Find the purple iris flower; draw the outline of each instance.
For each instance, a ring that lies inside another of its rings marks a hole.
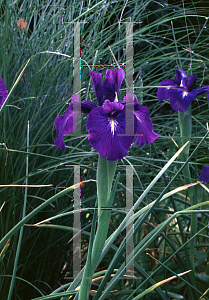
[[[175,72],[175,78],[173,79],[167,79],[163,80],[160,84],[160,86],[169,86],[166,88],[158,88],[157,92],[157,96],[159,100],[160,103],[164,100],[170,99],[170,104],[173,110],[183,112],[183,113],[187,111],[189,106],[196,96],[202,94],[208,94],[209,92],[209,86],[204,86],[197,89],[195,89],[196,85],[196,76],[192,75],[188,78],[185,72],[179,69],[178,68]]]
[[[135,95],[133,103],[134,109],[133,117],[134,119],[134,135],[125,135],[126,121],[125,114],[131,94],[127,94],[123,99],[123,101],[118,101],[118,96],[121,85],[125,75],[124,71],[121,69],[115,69],[111,70],[107,69],[105,79],[102,83],[102,74],[97,72],[90,71],[90,73],[99,106],[90,101],[81,101],[81,113],[89,113],[86,125],[89,135],[88,139],[90,144],[100,155],[104,160],[105,156],[110,161],[121,159],[126,156],[131,145],[136,136],[136,144],[140,146],[144,145],[146,143],[148,145],[154,141],[159,135],[153,132],[153,124],[149,117],[149,110],[145,107],[139,104]],[[56,117],[55,122],[55,127],[58,132],[58,136],[54,143],[58,147],[65,150],[65,146],[63,136],[68,134],[75,129],[75,121],[73,122],[73,114],[76,114],[80,111],[73,110],[73,101],[79,102],[79,95],[72,95],[72,102],[64,115]]]
[[[203,182],[204,183],[209,183],[209,165],[203,165],[202,170],[201,169],[199,180]]]
[[[2,107],[8,95],[8,89],[7,91],[6,86],[2,78],[0,78],[0,108]]]

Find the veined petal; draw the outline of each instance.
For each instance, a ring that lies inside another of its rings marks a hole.
[[[209,165],[205,165],[202,167],[202,171],[201,169],[199,180],[205,183],[208,183],[209,181]]]
[[[58,131],[58,135],[55,141],[54,142],[55,145],[61,149],[65,149],[65,145],[64,141],[63,136],[68,134],[74,130],[76,126],[75,127],[77,120],[77,115],[74,111],[74,117],[76,121],[73,125],[73,104],[70,104],[70,105],[67,109],[66,113],[63,115],[57,116],[55,119],[55,123],[54,121],[56,131]]]
[[[101,107],[104,101],[103,96],[102,79],[102,74],[97,72],[91,71],[90,69],[90,75],[93,83],[94,89],[98,102],[98,103]]]
[[[172,89],[170,91],[170,104],[173,110],[183,112],[183,113],[187,111],[190,104],[191,104],[195,97],[195,92],[188,92],[184,90],[180,90]]]
[[[192,91],[194,94],[195,92],[195,97],[202,94],[209,94],[209,85],[205,86],[204,86]]]
[[[98,152],[103,159],[107,156],[107,160],[112,161],[116,160],[121,159],[126,156],[131,145],[134,139],[134,137],[119,136],[119,134],[125,134],[125,109],[120,109],[123,107],[118,106],[118,110],[115,115],[107,114],[103,108],[107,105],[113,104],[113,111],[115,111],[115,105],[120,103],[112,103],[107,99],[103,107],[96,107],[90,112],[88,117],[86,126],[90,136],[88,137],[90,145]]]
[[[185,71],[178,69],[176,70],[175,71],[175,76],[174,81],[177,86],[182,87],[186,86],[188,80],[188,76],[186,75]]]
[[[173,79],[166,79],[162,81],[159,86],[169,86],[166,88],[161,88],[159,87],[157,91],[157,98],[159,99],[159,103],[160,103],[164,100],[165,100],[169,99],[169,95],[170,87],[169,89],[170,85],[172,87],[177,87],[177,86],[174,81]]]
[[[197,95],[204,94],[208,94],[209,92],[209,86],[205,86],[195,90],[195,89],[190,92],[188,92],[185,90],[170,89],[170,104],[173,110],[183,112],[183,113],[187,111],[189,106]]]
[[[7,91],[6,86],[2,78],[0,78],[0,108],[2,107],[8,95],[8,89]]]
[[[153,124],[149,116],[149,112],[148,108],[142,105],[138,104],[137,107],[135,104],[134,109],[135,107],[134,113],[135,117],[134,124],[134,130],[135,134],[141,134],[141,136],[136,136],[136,140],[135,144],[139,146],[143,146],[145,144],[149,145],[150,144],[157,138],[160,136],[154,132],[153,129]]]
[[[186,90],[189,92],[193,90],[194,88],[195,90],[197,77],[195,75],[191,75],[188,80],[187,84],[186,85]]]
[[[67,109],[66,113],[63,115],[57,116],[55,119],[55,123],[54,121],[56,131],[58,131],[58,135],[55,141],[54,142],[55,145],[61,149],[65,149],[65,145],[63,137],[71,132],[75,129],[77,121],[77,113],[79,113],[79,111],[78,106],[74,105],[79,102],[79,95],[73,95],[72,98],[72,102]],[[96,108],[96,104],[90,101],[81,101],[80,103],[81,113],[89,113],[95,106]],[[73,123],[73,119],[74,117],[74,121]]]
[[[167,79],[163,80],[160,84],[160,86],[168,86],[168,87],[168,88],[161,88],[159,87],[157,91],[157,96],[159,100],[159,102],[161,102],[170,98],[170,91],[174,90],[170,88],[169,87],[170,86],[173,87],[186,88],[187,82],[188,82],[188,78],[185,72],[179,69],[178,69],[176,70],[175,71],[175,78],[173,79]],[[194,85],[194,79],[195,78],[191,77],[188,87],[190,87],[193,83]]]
[[[111,69],[113,70],[107,69],[106,73],[106,77],[102,85],[103,89],[103,91],[104,99],[108,99],[112,102],[114,101],[115,97],[115,92],[117,93],[117,97],[118,96],[121,85],[125,76],[125,72],[120,68],[121,69]]]

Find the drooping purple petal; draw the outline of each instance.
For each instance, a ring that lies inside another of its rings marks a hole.
[[[191,75],[189,79],[188,80],[188,81],[186,85],[186,90],[189,92],[191,92],[194,88],[195,90],[196,84],[197,77],[195,75]]]
[[[68,134],[74,130],[76,126],[75,125],[77,123],[73,124],[73,105],[74,104],[70,104],[70,105],[67,109],[66,113],[63,115],[57,116],[54,123],[55,124],[55,128],[58,133],[56,140],[55,139],[54,144],[58,147],[63,150],[65,149],[65,145],[64,141],[63,136]],[[77,122],[77,115],[78,114],[74,113],[74,117]]]
[[[102,74],[97,72],[91,71],[90,69],[90,75],[93,83],[94,89],[98,102],[99,105],[102,106],[104,101],[103,96],[102,79]]]
[[[189,106],[195,98],[196,94],[195,92],[188,92],[182,89],[170,89],[169,97],[170,99],[170,104],[173,110],[183,112],[183,113],[187,111]]]
[[[202,167],[202,171],[201,169],[199,180],[203,182],[204,183],[209,183],[209,165],[205,165]]]
[[[102,86],[103,86],[103,91],[104,99],[108,99],[112,102],[114,101],[115,97],[115,93],[117,93],[117,97],[118,96],[121,85],[125,76],[125,72],[120,68],[121,69],[111,69],[113,70],[107,69],[106,74],[106,76]]]
[[[176,85],[173,79],[166,79],[162,81],[159,86],[169,86],[166,88],[161,88],[159,87],[157,91],[157,96],[159,100],[159,104],[160,103],[164,100],[168,100],[169,99],[169,95],[170,87],[169,89],[170,85],[172,87],[177,87],[177,83]]]
[[[63,115],[57,116],[54,123],[55,124],[55,128],[58,132],[58,136],[54,142],[55,145],[61,149],[65,149],[65,145],[63,137],[71,132],[75,129],[77,121],[77,113],[80,113],[78,106],[74,105],[79,101],[79,95],[73,95],[72,98],[72,102],[67,109],[66,113]],[[81,101],[80,103],[81,113],[89,113],[95,106],[96,108],[96,104],[90,101]],[[74,123],[73,121],[74,118]]]
[[[90,144],[100,155],[103,159],[107,156],[107,160],[112,161],[116,160],[121,159],[126,156],[131,145],[135,137],[127,136],[119,136],[119,134],[125,134],[125,110],[123,106],[119,103],[113,103],[108,100],[106,100],[103,106],[94,108],[89,114],[86,125],[89,133],[90,134],[88,138]],[[112,105],[112,113],[114,110],[115,114],[111,114],[110,106]],[[107,115],[106,111],[110,112]]]
[[[157,138],[160,136],[154,132],[153,129],[153,124],[149,116],[149,112],[148,108],[140,104],[138,104],[134,106],[134,113],[135,117],[134,128],[134,133],[138,135],[139,133],[140,135],[141,136],[136,136],[136,140],[135,144],[139,146],[143,146],[145,144],[149,145],[150,144]]]
[[[8,95],[8,89],[7,91],[6,86],[2,78],[0,78],[0,108],[2,107]]]
[[[195,97],[201,94],[204,94],[209,93],[209,86],[205,86],[195,90],[195,89],[190,92],[185,91],[187,90],[179,89],[170,89],[169,96],[170,100],[170,104],[173,110],[183,112],[183,113],[187,111],[190,104],[191,104]]]
[[[209,85],[205,86],[204,86],[192,91],[194,94],[195,92],[195,97],[202,94],[209,94]]]

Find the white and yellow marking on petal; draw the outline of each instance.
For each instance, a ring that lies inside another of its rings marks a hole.
[[[109,120],[111,128],[111,132],[114,136],[115,130],[115,125],[117,127],[118,122],[116,120],[110,119]]]
[[[188,92],[186,91],[184,91],[182,97],[183,95],[183,98],[188,95]]]

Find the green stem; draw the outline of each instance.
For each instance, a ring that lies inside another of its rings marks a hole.
[[[117,161],[108,161],[105,159],[103,160],[101,156],[99,156],[97,170],[97,185],[98,207],[98,225],[96,233],[94,240],[92,251],[89,247],[87,258],[87,262],[85,268],[83,277],[81,283],[78,299],[80,300],[84,300],[88,299],[91,285],[92,278],[100,258],[106,239],[108,231],[111,214],[111,209],[103,209],[103,208],[112,206],[113,199],[117,184],[117,181],[111,192],[112,185],[117,165]]]
[[[105,157],[104,161],[100,155],[98,161],[96,180],[97,178],[97,187],[98,205],[98,209],[99,207],[98,214],[98,222],[100,222],[100,221],[102,210],[101,208],[106,207],[106,203],[108,198],[110,194],[111,189],[114,176],[117,164],[117,161],[107,161]]]

